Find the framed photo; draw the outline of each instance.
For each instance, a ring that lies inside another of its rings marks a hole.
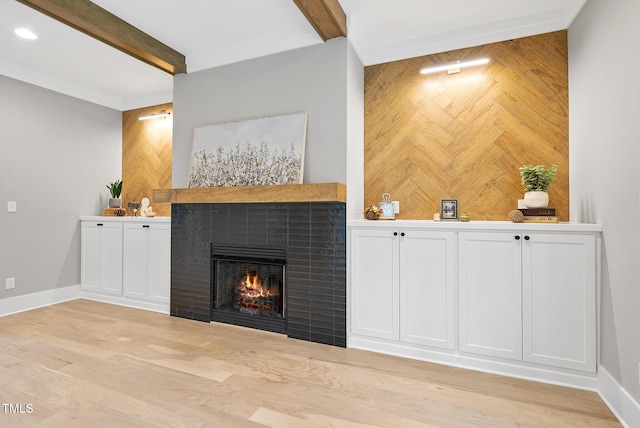
[[[440,219],[443,221],[459,221],[459,213],[458,198],[450,198],[448,199],[440,199]]]

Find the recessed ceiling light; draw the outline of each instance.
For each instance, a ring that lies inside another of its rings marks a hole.
[[[29,40],[33,40],[37,39],[37,35],[35,33],[28,29],[24,28],[19,28],[14,31],[17,35],[21,37]]]

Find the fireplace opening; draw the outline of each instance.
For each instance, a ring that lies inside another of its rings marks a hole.
[[[211,244],[212,321],[216,321],[276,332],[284,333],[286,308],[285,283],[286,251],[281,249],[261,247],[253,247]]]

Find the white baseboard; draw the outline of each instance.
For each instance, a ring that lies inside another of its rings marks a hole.
[[[0,300],[0,317],[68,301],[80,298],[134,308],[152,311],[167,314],[171,312],[168,304],[140,301],[117,296],[112,296],[96,293],[82,291],[80,285],[73,285],[64,287]]]
[[[120,296],[110,295],[81,291],[78,297],[90,300],[106,303],[114,304],[127,307],[146,310],[166,314],[170,314],[169,303],[159,303],[137,300]]]
[[[502,360],[478,357],[446,350],[439,351],[409,344],[360,337],[351,335],[349,339],[348,347],[434,363],[455,367],[534,381],[592,391],[597,391],[598,385],[598,380],[595,374],[558,369],[520,362],[509,362]]]
[[[598,393],[603,400],[622,424],[624,426],[629,428],[636,427],[640,427],[640,405],[618,382],[605,368],[600,365],[598,367]]]
[[[73,285],[44,291],[0,300],[0,316],[4,316],[63,302],[76,299],[80,297],[80,285]]]

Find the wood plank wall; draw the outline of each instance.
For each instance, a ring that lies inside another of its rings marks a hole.
[[[399,200],[401,209],[397,219],[432,219],[434,213],[439,211],[439,198],[459,198],[460,212],[467,212],[473,220],[507,220],[508,213],[517,207],[517,200],[524,197],[518,168],[524,164],[558,164],[557,178],[550,190],[550,207],[555,207],[561,222],[569,220],[568,145],[568,76],[567,31],[560,31],[542,35],[366,67],[365,74],[365,205],[374,204],[381,200],[382,193],[389,192],[394,200]],[[463,69],[457,74],[420,75],[420,70],[425,67],[472,59],[491,57],[489,65]]]
[[[153,189],[170,189],[172,185],[172,128],[173,120],[171,116],[166,119],[155,119],[140,121],[140,116],[158,113],[162,110],[173,113],[173,103],[166,104],[125,111],[122,118],[123,138],[122,169],[123,177],[123,187],[122,198],[123,206],[128,212],[127,203],[133,200],[140,201],[145,197],[149,198],[154,211],[159,216],[171,216],[171,204],[157,204],[153,202],[152,195]]]

